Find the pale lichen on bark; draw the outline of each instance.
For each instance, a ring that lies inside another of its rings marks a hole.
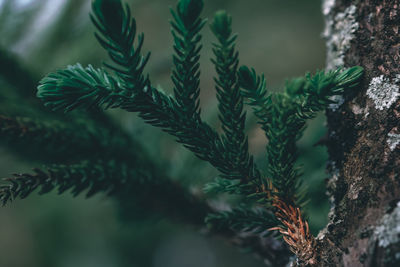
[[[322,10],[325,17],[325,29],[322,36],[326,39],[327,53],[327,61],[326,70],[334,70],[344,65],[344,58],[345,54],[350,47],[351,41],[354,37],[354,33],[358,28],[359,26],[355,16],[356,7],[352,5],[347,8],[343,11],[333,16],[333,10],[336,0],[325,0],[323,3],[323,8]],[[330,104],[328,108],[333,111],[336,111],[345,101],[343,97],[338,95],[332,97],[332,99],[335,103]]]
[[[387,142],[391,151],[395,150],[395,149],[400,143],[400,134],[392,133],[388,133],[388,137]]]
[[[326,0],[324,1],[323,2],[322,8],[323,15],[327,16],[327,15],[331,13],[333,6],[334,8],[335,2],[337,0]]]
[[[377,238],[379,246],[384,248],[397,243],[400,241],[400,202],[398,202],[395,209],[389,214],[386,214],[382,217],[381,224],[376,227],[374,233]]]
[[[335,3],[335,1],[329,0],[325,0],[323,7],[323,12],[326,18],[326,23],[324,32],[322,36],[326,39],[327,51],[327,70],[333,70],[344,65],[344,60],[345,54],[348,50],[350,48],[352,39],[354,39],[354,34],[359,26],[358,22],[356,20],[356,6],[352,5],[348,7],[342,12],[338,13],[334,16],[332,11]]]
[[[378,77],[374,77],[371,81],[368,88],[367,93],[368,97],[373,100],[375,105],[376,109],[383,110],[391,107],[397,100],[400,95],[399,89],[400,89],[399,85],[400,81],[400,75],[397,75],[395,79],[392,81],[387,77],[381,75]]]

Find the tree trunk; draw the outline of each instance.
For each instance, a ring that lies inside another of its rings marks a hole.
[[[400,13],[400,0],[361,0],[357,1],[343,0],[324,0],[323,10],[326,20],[326,29],[324,33],[327,43],[328,62],[326,68],[331,69],[341,66],[349,67],[359,65],[365,68],[365,74],[361,87],[345,94],[336,105],[331,105],[327,113],[330,140],[328,146],[330,158],[329,169],[331,176],[328,182],[328,190],[332,203],[328,226],[318,236],[318,254],[321,262],[319,266],[375,266],[400,266],[400,190],[399,186],[400,164],[400,103],[399,99],[400,73],[400,39],[399,35]]]

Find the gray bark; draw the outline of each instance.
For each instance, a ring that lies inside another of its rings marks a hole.
[[[400,0],[368,0],[360,1],[338,0],[324,0],[323,10],[326,20],[326,29],[324,34],[327,42],[328,57],[327,68],[331,69],[341,66],[348,67],[358,65],[364,67],[365,73],[361,87],[345,94],[338,105],[332,105],[327,112],[330,141],[328,147],[330,158],[329,169],[331,177],[327,184],[332,203],[329,223],[317,238],[317,248],[320,262],[318,266],[400,266],[400,189],[399,185],[400,165],[400,91],[400,37],[399,33],[400,15]]]

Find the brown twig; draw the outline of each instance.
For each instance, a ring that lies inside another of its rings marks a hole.
[[[268,188],[264,187],[262,189],[268,196],[268,198],[272,199],[272,206],[276,208],[275,215],[282,224],[283,225],[267,229],[271,231],[278,230],[283,236],[284,241],[288,244],[290,249],[297,257],[300,264],[306,266],[316,266],[317,262],[316,249],[316,242],[314,237],[310,232],[308,222],[302,218],[300,208],[295,206],[295,204],[289,204],[278,197],[276,193],[277,191],[270,182]]]

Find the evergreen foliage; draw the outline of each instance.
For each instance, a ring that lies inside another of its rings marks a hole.
[[[45,104],[55,110],[61,109],[67,112],[79,107],[104,106],[105,108],[114,107],[119,107],[123,98],[128,98],[133,95],[129,90],[121,89],[123,82],[117,78],[110,75],[102,69],[95,69],[90,65],[84,69],[80,64],[73,66],[69,66],[65,69],[50,74],[42,80],[42,84],[39,88],[40,93],[39,97],[45,98],[50,100]]]
[[[46,172],[40,169],[34,169],[34,174],[15,174],[14,177],[5,179],[10,183],[1,185],[0,190],[0,199],[4,204],[18,197],[24,199],[38,188],[39,194],[45,194],[57,188],[59,194],[63,193],[69,189],[75,197],[83,191],[87,190],[86,196],[89,197],[98,192],[103,192],[108,194],[112,193],[123,184],[125,184],[128,178],[135,175],[127,172],[127,167],[123,165],[119,167],[117,162],[113,161],[107,161],[89,162],[85,161],[78,164],[70,165],[55,165],[48,167]],[[112,178],[114,181],[107,181]]]
[[[120,1],[110,0],[92,1],[92,9],[91,20],[96,27],[99,33],[95,33],[96,38],[103,47],[108,53],[115,65],[104,64],[113,71],[122,79],[126,81],[127,85],[125,89],[131,93],[130,97],[136,92],[144,89],[148,84],[148,79],[144,77],[143,70],[151,54],[142,56],[141,51],[144,39],[143,34],[137,36],[138,42],[136,46],[134,44],[136,36],[136,23],[135,19],[131,17],[130,10],[127,4],[124,8]]]
[[[243,111],[243,100],[240,91],[237,71],[239,63],[238,54],[235,50],[235,42],[238,35],[232,35],[231,24],[232,18],[224,11],[220,11],[216,13],[214,20],[211,25],[211,29],[218,40],[218,44],[214,44],[213,51],[216,59],[211,59],[215,66],[219,78],[215,78],[217,94],[217,98],[219,102],[219,115],[223,130],[222,141],[226,155],[234,165],[235,169],[231,169],[229,176],[230,179],[237,179],[245,181],[256,178],[254,176],[259,174],[253,172],[253,159],[249,156],[248,147],[248,141],[244,132],[246,115]]]
[[[307,224],[301,216],[300,207],[303,202],[303,192],[301,184],[301,171],[296,165],[298,154],[296,143],[306,127],[306,122],[333,102],[332,97],[357,86],[363,71],[361,67],[325,72],[321,71],[288,81],[283,92],[268,93],[264,75],[257,75],[255,70],[244,66],[239,67],[239,55],[235,48],[237,35],[232,33],[232,18],[224,11],[217,11],[210,27],[218,42],[212,45],[215,57],[211,60],[218,74],[215,78],[220,122],[223,128],[221,134],[201,119],[200,110],[200,71],[201,31],[207,21],[201,17],[203,0],[179,0],[176,9],[171,11],[173,19],[171,23],[174,45],[172,80],[174,87],[172,97],[153,86],[145,70],[150,54],[142,54],[144,39],[143,34],[137,34],[136,21],[131,15],[128,5],[123,5],[120,0],[95,0],[92,4],[91,20],[98,31],[95,35],[99,43],[108,53],[113,64],[105,63],[105,68],[83,67],[79,64],[51,73],[41,80],[36,94],[50,109],[68,112],[78,109],[88,109],[96,130],[90,127],[70,128],[62,123],[58,126],[29,119],[6,119],[0,116],[0,135],[25,135],[31,140],[40,135],[40,142],[46,142],[57,136],[56,142],[88,148],[99,146],[99,159],[86,154],[87,158],[67,164],[52,165],[45,171],[36,168],[33,174],[20,174],[8,179],[0,188],[0,199],[4,204],[18,197],[25,198],[37,188],[41,195],[57,188],[60,194],[70,189],[75,196],[86,190],[87,197],[99,192],[115,195],[125,210],[129,210],[136,201],[152,211],[167,210],[169,214],[183,213],[188,220],[197,223],[206,217],[206,223],[215,229],[229,229],[235,232],[267,233],[272,229],[279,229],[284,235],[289,224],[292,230],[301,227],[306,244],[312,250],[313,238],[304,228]],[[220,177],[204,186],[204,192],[217,194],[226,193],[239,195],[244,203],[227,211],[219,211],[204,202],[201,198],[176,184],[152,164],[139,145],[128,141],[121,134],[109,133],[101,127],[97,127],[101,109],[119,108],[129,112],[137,112],[144,121],[170,134],[202,160],[209,161],[220,173]],[[254,163],[248,149],[248,141],[245,131],[246,114],[244,104],[251,105],[268,140],[266,152],[266,170],[263,174]],[[285,238],[293,250],[297,252],[295,238]],[[111,137],[117,142],[107,142]]]
[[[123,216],[127,218],[140,218],[133,215],[133,211],[139,213],[142,219],[146,217],[154,217],[160,214],[174,218],[178,218],[186,222],[197,225],[202,223],[206,215],[210,210],[203,200],[194,197],[170,179],[157,173],[153,166],[136,161],[129,164],[120,160],[106,158],[93,161],[83,160],[74,164],[52,164],[44,168],[36,168],[30,173],[15,174],[11,177],[4,179],[6,183],[0,184],[0,200],[4,205],[18,198],[24,199],[36,191],[40,194],[45,194],[57,189],[58,195],[68,191],[74,196],[84,194],[88,198],[100,192],[114,197],[118,202]],[[157,198],[152,200],[147,199],[150,191],[157,194]]]
[[[171,13],[174,19],[171,23],[172,28],[171,32],[174,39],[174,51],[173,60],[175,67],[172,73],[172,80],[174,84],[174,93],[177,104],[181,110],[187,117],[196,121],[200,120],[199,100],[200,88],[199,89],[200,66],[199,62],[200,56],[200,52],[202,47],[200,43],[201,39],[200,31],[204,27],[206,20],[200,18],[200,13],[203,8],[203,1],[179,1],[176,12],[171,8]]]

